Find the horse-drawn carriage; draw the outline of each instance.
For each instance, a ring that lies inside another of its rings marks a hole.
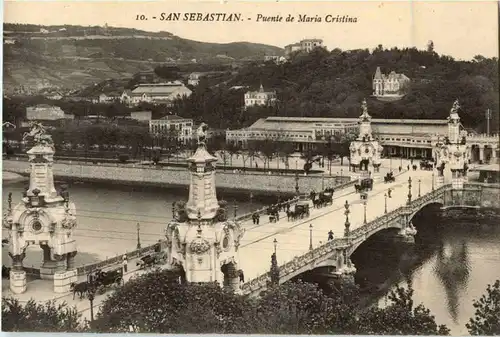
[[[384,182],[387,183],[391,182],[395,182],[395,178],[393,174],[393,172],[391,172],[387,173],[384,177]]]
[[[287,211],[287,214],[288,220],[292,220],[301,219],[310,215],[309,204],[309,202],[305,201],[299,201],[295,206],[294,210],[292,211]]]
[[[423,170],[433,170],[434,165],[433,164],[433,163],[427,160],[423,160],[421,161],[420,162],[420,169]]]
[[[356,184],[354,185],[356,194],[357,193],[360,193],[369,190],[371,191],[373,188],[373,179],[371,178],[364,178],[359,181],[359,184]]]
[[[269,222],[271,223],[279,221],[279,211],[277,206],[270,206],[267,210],[267,214],[269,217]]]
[[[140,259],[136,264],[139,268],[140,269],[144,269],[165,262],[166,258],[166,253],[162,252],[156,252],[158,253],[154,253],[146,255],[140,258]]]
[[[89,293],[94,291],[99,294],[103,294],[110,288],[113,286],[119,286],[123,281],[123,270],[120,266],[116,268],[111,270],[103,271],[99,269],[87,275],[87,280],[79,283],[72,283],[70,288],[73,293],[73,300],[76,293],[79,293],[80,298]]]
[[[333,204],[333,193],[331,192],[321,192],[312,199],[312,201],[315,208],[319,208],[324,206]]]

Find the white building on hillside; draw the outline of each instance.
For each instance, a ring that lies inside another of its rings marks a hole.
[[[26,110],[26,116],[27,120],[31,121],[35,120],[39,121],[48,120],[71,119],[75,117],[69,114],[65,114],[63,110],[59,107],[46,104],[39,104],[39,105],[27,107]]]
[[[130,113],[130,118],[136,120],[140,122],[147,122],[151,121],[152,117],[152,111],[135,111]]]
[[[193,130],[193,120],[180,117],[176,115],[168,115],[158,119],[149,121],[149,130],[152,135],[159,137],[163,135],[168,136],[174,134],[178,140],[184,143],[191,139]]]
[[[380,69],[380,67],[377,67],[375,74],[373,78],[373,95],[377,97],[390,96],[402,96],[406,94],[409,88],[410,80],[406,75],[392,71],[387,75],[383,74]]]
[[[298,51],[302,51],[309,52],[316,48],[320,47],[324,47],[323,44],[323,40],[321,39],[304,39],[297,43],[291,44],[285,46],[285,56],[289,56],[292,53]]]
[[[169,105],[175,98],[188,97],[191,95],[192,91],[179,81],[172,81],[174,82],[157,83],[139,84],[134,90],[125,90],[121,96],[121,102],[130,105],[136,105],[142,102],[157,104],[165,104]]]
[[[202,73],[194,72],[190,74],[188,78],[188,85],[197,86],[199,84],[200,78],[202,75]]]
[[[245,101],[245,108],[253,106],[266,106],[275,104],[277,100],[277,95],[275,91],[265,91],[261,83],[261,85],[258,91],[250,91],[246,92],[244,97]]]

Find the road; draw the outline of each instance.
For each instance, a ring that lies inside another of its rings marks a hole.
[[[240,267],[245,271],[245,280],[250,280],[269,271],[271,258],[274,248],[273,239],[277,239],[277,257],[279,266],[291,260],[295,257],[303,255],[309,250],[311,231],[310,227],[312,223],[312,240],[313,248],[327,241],[328,233],[331,229],[336,237],[343,237],[345,225],[344,204],[348,200],[350,207],[349,220],[351,224],[350,229],[354,230],[364,224],[365,207],[358,194],[354,192],[354,187],[334,193],[333,204],[319,209],[311,208],[310,217],[295,221],[288,221],[285,214],[280,215],[280,219],[277,223],[267,224],[254,228],[248,229],[243,238],[243,242],[239,250]],[[389,212],[405,204],[408,197],[408,178],[412,177],[412,198],[418,198],[419,188],[422,195],[431,191],[432,187],[432,171],[427,171],[418,170],[405,172],[397,176],[395,182],[386,184],[383,180],[375,183],[372,191],[368,193],[368,200],[366,204],[366,221],[369,222],[384,214],[385,202],[384,194],[388,191],[388,187],[392,189],[392,197],[387,199],[387,208]]]

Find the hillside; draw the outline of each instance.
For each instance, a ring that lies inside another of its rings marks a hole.
[[[184,116],[203,119],[211,125],[234,128],[243,125],[249,125],[259,118],[271,115],[286,116],[341,117],[358,117],[360,113],[360,104],[364,97],[368,100],[369,112],[375,118],[443,119],[448,117],[453,101],[458,98],[462,107],[460,114],[464,126],[481,131],[485,130],[485,110],[491,109],[493,117],[491,124],[498,131],[499,96],[498,91],[498,59],[487,59],[478,55],[471,61],[457,61],[448,56],[441,56],[431,51],[423,51],[413,48],[400,50],[395,48],[385,50],[380,47],[371,52],[367,49],[347,51],[336,49],[330,52],[320,49],[306,55],[297,55],[289,62],[279,65],[271,63],[261,64],[251,64],[241,68],[225,85],[214,88],[200,85],[195,91],[193,95],[177,106],[176,113]],[[392,102],[382,102],[372,98],[372,78],[378,65],[385,74],[393,70],[408,76],[411,80],[409,93],[400,100]],[[275,108],[253,108],[242,112],[243,92],[229,89],[233,86],[249,86],[256,90],[262,82],[266,89],[277,90],[279,103]]]
[[[238,42],[225,44],[207,43],[184,39],[167,32],[152,33],[133,29],[106,27],[48,26],[4,24],[4,39],[15,40],[15,44],[4,44],[4,84],[6,88],[19,85],[34,86],[42,80],[46,80],[49,85],[70,88],[85,86],[110,78],[130,77],[139,71],[151,70],[158,65],[169,63],[197,65],[201,63],[216,64],[237,62],[242,60],[263,59],[264,55],[281,55],[284,51],[279,47],[243,42]]]

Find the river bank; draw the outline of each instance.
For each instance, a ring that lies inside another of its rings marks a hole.
[[[4,185],[18,182],[27,180],[27,177],[17,173],[7,171],[3,171],[2,174],[2,181]]]
[[[117,184],[185,188],[189,186],[191,178],[189,173],[186,169],[176,168],[149,168],[129,166],[121,166],[117,164],[101,164],[97,165],[77,163],[62,163],[54,162],[53,167],[54,176],[61,180],[89,182],[105,182]],[[276,195],[291,194],[295,193],[297,183],[301,192],[318,191],[328,187],[332,187],[349,183],[351,178],[347,176],[331,176],[327,175],[317,176],[298,175],[298,179],[294,175],[260,174],[237,172],[217,171],[216,178],[216,187],[221,190],[244,192],[251,193],[255,195],[263,194],[267,195],[271,194]],[[11,160],[3,160],[3,170],[25,176],[29,175],[30,169],[27,161]]]

